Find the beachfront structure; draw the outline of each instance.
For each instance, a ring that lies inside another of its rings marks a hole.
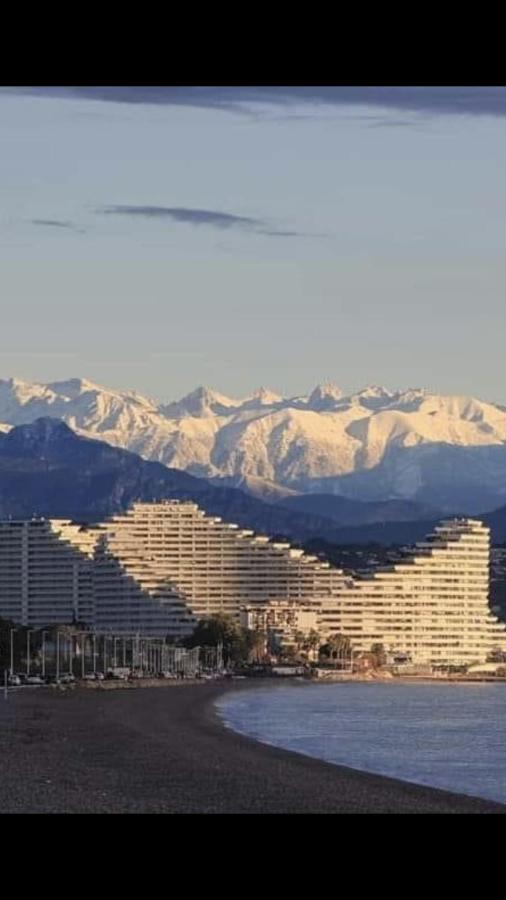
[[[387,653],[403,654],[416,664],[463,664],[483,661],[495,648],[506,652],[506,627],[491,614],[488,603],[490,547],[490,532],[481,522],[470,519],[448,519],[436,527],[433,534],[390,565],[354,578],[285,542],[275,542],[205,513],[195,503],[171,500],[154,503],[135,503],[129,510],[93,527],[81,527],[66,520],[5,521],[0,523],[0,616],[34,627],[80,620],[99,632],[158,635],[175,639],[191,633],[198,618],[224,613],[240,618],[241,608],[246,607],[251,621],[266,622],[270,615],[292,618],[302,623],[304,614],[315,615],[322,643],[336,633],[348,637],[355,652],[369,652],[373,644],[382,644]],[[287,629],[305,630],[285,622]]]
[[[433,533],[394,563],[349,581],[345,590],[324,601],[321,612],[321,627],[323,631],[347,635],[355,651],[369,651],[373,644],[382,644],[387,652],[405,654],[415,663],[437,665],[462,665],[483,660],[495,649],[506,650],[506,627],[490,612],[489,601],[490,531],[482,522],[466,518],[445,520],[436,527]]]
[[[321,604],[310,601],[297,601],[282,599],[272,599],[260,605],[242,607],[240,611],[240,624],[248,629],[266,631],[270,629],[282,631],[288,634],[299,632],[306,634],[319,629],[320,621],[319,609]]]
[[[321,620],[320,613],[321,601],[303,600],[272,599],[264,603],[242,607],[240,611],[240,624],[244,627],[254,631],[260,631],[264,636],[264,652],[299,647],[302,638],[308,638],[315,635],[321,635]],[[309,655],[313,655],[320,643],[316,642],[309,647]]]
[[[81,621],[90,622],[93,616],[93,556],[95,541],[94,536],[81,527],[67,520],[54,519],[48,520],[35,518],[30,520],[12,520],[0,521],[0,616],[27,626],[39,627],[52,624]]]
[[[170,633],[177,637],[190,633],[197,619],[221,613],[239,617],[241,605],[260,605],[279,597],[295,601],[326,596],[343,580],[342,572],[285,542],[275,542],[205,513],[194,503],[169,500],[155,503],[136,503],[125,513],[114,517],[93,529],[97,539],[94,574],[95,624],[99,630],[122,631],[148,630],[150,634]]]

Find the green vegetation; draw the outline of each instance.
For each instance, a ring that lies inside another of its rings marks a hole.
[[[11,666],[11,645],[13,650],[12,659],[14,672],[24,671],[27,664],[28,639],[30,651],[30,667],[36,672],[40,669],[41,663],[43,642],[45,641],[46,647],[56,642],[56,633],[59,632],[63,651],[65,639],[70,640],[71,636],[76,634],[76,630],[79,626],[79,631],[86,631],[86,626],[70,625],[54,625],[41,629],[34,629],[6,619],[0,618],[0,673],[3,677],[4,670],[9,670]]]
[[[265,637],[259,632],[251,631],[239,625],[233,617],[225,614],[218,614],[199,621],[193,634],[184,640],[184,646],[190,648],[198,646],[203,647],[216,647],[221,644],[223,651],[223,661],[225,665],[248,661],[252,658],[258,657],[265,642]]]
[[[34,664],[42,646],[42,630],[34,630],[0,617],[0,672],[10,668],[11,662],[11,631],[12,635],[13,664],[14,672],[26,667],[28,639],[29,634],[31,660]],[[46,629],[46,640],[49,633]]]
[[[321,661],[336,665],[340,662],[349,661],[352,651],[351,644],[349,638],[341,634],[335,634],[324,644],[319,649],[319,657]]]
[[[386,653],[383,644],[378,643],[371,646],[371,655],[373,658],[374,664],[376,668],[380,668],[386,664]]]
[[[316,652],[319,648],[321,643],[321,638],[319,633],[313,629],[308,633],[298,631],[295,635],[295,645],[292,649],[292,659],[305,662],[314,657]],[[284,656],[288,652],[289,648],[283,648],[281,655]]]

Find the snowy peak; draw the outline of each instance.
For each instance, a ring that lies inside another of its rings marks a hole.
[[[0,381],[0,421],[11,424],[19,424],[26,421],[31,421],[39,415],[47,414],[49,410],[58,398],[48,385],[27,382],[16,378],[5,379]]]
[[[144,457],[204,478],[229,478],[252,493],[274,496],[277,489],[310,493],[336,494],[359,500],[410,499],[454,511],[479,512],[506,502],[506,409],[469,396],[442,395],[416,388],[392,391],[374,384],[346,397],[334,383],[319,384],[308,397],[285,398],[264,387],[240,401],[201,386],[177,401],[160,405],[136,392],[108,389],[81,377],[43,384],[12,378],[0,381],[0,433],[48,416],[66,423],[76,433],[133,451]],[[460,504],[464,495],[471,501]]]
[[[330,382],[326,382],[316,386],[308,398],[307,405],[309,409],[316,411],[324,411],[334,409],[338,406],[343,396],[342,390],[336,385]]]
[[[185,418],[186,416],[199,418],[211,416],[221,416],[230,414],[230,410],[238,406],[237,402],[204,386],[201,386],[178,401],[159,406],[159,410],[166,418],[173,419]]]
[[[85,379],[79,378],[72,378],[65,381],[60,381],[49,383],[47,387],[56,394],[61,395],[70,399],[75,399],[82,394],[89,391],[104,391],[106,389]]]
[[[74,401],[84,397],[89,403],[91,394],[95,398],[99,396],[109,398],[109,401],[115,400],[117,402],[131,402],[152,408],[155,408],[155,402],[134,390],[123,391],[106,388],[87,379],[77,378],[72,378],[67,380],[49,383],[46,387],[63,401]]]
[[[396,395],[383,386],[373,385],[369,385],[357,393],[357,396],[363,399],[371,399],[389,401]]]
[[[251,409],[261,409],[267,407],[276,407],[285,402],[282,396],[266,388],[261,387],[239,404],[240,409],[244,410]]]
[[[48,398],[54,395],[49,385],[26,382],[17,378],[10,378],[8,379],[0,379],[0,402],[5,402],[13,401],[22,405],[38,397],[44,397]]]
[[[30,423],[41,417],[48,416],[65,421],[73,430],[87,434],[99,433],[107,440],[121,445],[146,425],[149,418],[156,414],[156,408],[151,401],[134,391],[120,391],[108,389],[85,379],[72,378],[67,380],[43,384],[25,382],[19,379],[0,380],[0,422],[13,426]]]
[[[370,385],[347,398],[352,405],[359,405],[369,410],[376,410],[387,407],[392,403],[398,395],[381,386],[375,385]]]

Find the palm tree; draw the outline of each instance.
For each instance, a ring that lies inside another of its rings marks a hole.
[[[307,648],[307,637],[305,633],[301,631],[297,631],[294,636],[294,651],[299,655],[305,652]]]
[[[266,651],[267,637],[266,632],[258,629],[248,633],[248,656],[251,661],[260,662],[265,655]]]
[[[335,665],[341,660],[351,657],[351,646],[350,639],[346,636],[339,633],[331,636],[324,645],[320,646],[320,655],[323,657],[333,661]]]
[[[311,629],[307,637],[307,646],[312,655],[313,654],[320,649],[321,642],[321,637],[319,633],[315,629]]]
[[[374,658],[375,664],[378,669],[385,664],[386,660],[386,655],[384,646],[380,643],[378,643],[371,646],[371,653]]]

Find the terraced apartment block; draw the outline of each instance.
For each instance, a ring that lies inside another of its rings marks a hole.
[[[300,604],[302,610],[314,610],[323,640],[333,634],[347,635],[355,651],[368,652],[373,644],[382,644],[387,651],[405,653],[416,663],[465,663],[483,661],[494,648],[506,651],[506,628],[489,610],[490,531],[476,519],[451,519],[443,521],[430,536],[398,560],[367,575],[352,577],[286,542],[275,542],[205,513],[196,504],[169,500],[155,503],[135,503],[130,510],[96,526],[79,526],[66,520],[0,521],[0,615],[33,627],[81,620],[100,632],[151,634],[176,638],[191,633],[197,619],[223,612],[239,619],[241,608],[259,609],[271,603]]]

